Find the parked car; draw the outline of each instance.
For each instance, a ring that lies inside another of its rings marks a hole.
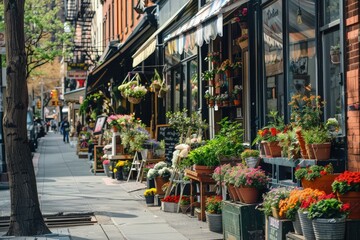
[[[34,121],[33,115],[32,111],[27,110],[27,133],[28,141],[31,152],[35,152],[38,145],[38,140],[37,142],[38,136],[38,128],[35,126],[37,125]]]

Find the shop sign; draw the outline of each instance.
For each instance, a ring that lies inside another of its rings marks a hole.
[[[86,79],[87,75],[87,71],[79,70],[71,70],[67,72],[67,78],[72,79]]]
[[[67,69],[68,71],[76,69],[81,70],[88,70],[89,66],[88,64],[82,63],[68,63],[67,65]]]

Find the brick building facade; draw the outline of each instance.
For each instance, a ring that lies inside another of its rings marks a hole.
[[[348,109],[347,114],[347,129],[348,151],[348,166],[349,170],[356,171],[360,171],[360,111],[357,105],[360,101],[360,95],[359,60],[359,37],[360,39],[359,30],[359,1],[355,0],[346,1],[345,9],[346,41],[345,40],[346,48],[345,62],[346,70],[346,97]]]

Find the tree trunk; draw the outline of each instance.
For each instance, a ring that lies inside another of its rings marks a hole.
[[[28,143],[26,121],[28,105],[28,95],[26,77],[26,59],[24,41],[24,0],[4,0],[5,21],[6,51],[7,68],[6,73],[7,82],[5,106],[3,125],[6,160],[8,170],[11,202],[11,207],[10,226],[6,235],[23,236],[41,235],[50,232],[45,223],[40,210],[35,176],[30,149]]]

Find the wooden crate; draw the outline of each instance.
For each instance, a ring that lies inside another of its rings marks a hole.
[[[286,239],[286,235],[290,232],[292,232],[294,231],[292,222],[289,220],[283,219],[285,220],[280,220],[272,217],[268,217],[267,220],[267,230],[266,239],[269,240],[281,240]]]
[[[264,213],[256,209],[257,204],[238,204],[232,203],[228,201],[223,201],[223,207],[222,214],[223,218],[223,222],[224,240],[248,240],[252,239],[256,240],[260,240],[264,239],[265,221]]]

